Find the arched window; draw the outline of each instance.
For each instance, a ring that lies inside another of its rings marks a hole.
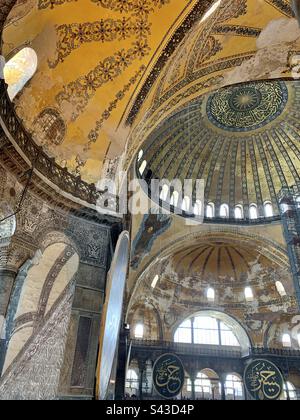
[[[126,379],[126,383],[125,387],[132,391],[133,390],[137,391],[139,388],[139,382],[137,373],[133,369],[129,369],[127,372]]]
[[[144,153],[143,150],[140,150],[138,156],[138,160],[139,162],[142,158]]]
[[[212,385],[210,380],[207,375],[201,372],[200,371],[197,375],[195,382],[195,392],[204,395],[202,396],[207,396],[212,394]]]
[[[177,191],[173,191],[170,201],[170,204],[175,207],[178,205],[179,197],[179,193]]]
[[[181,324],[176,331],[174,337],[174,341],[180,343],[192,343],[192,323],[190,319],[188,319]]]
[[[220,208],[220,217],[224,218],[228,218],[229,216],[229,206],[226,204],[222,204]]]
[[[182,202],[182,210],[186,212],[189,212],[190,208],[190,198],[187,196],[185,196]]]
[[[11,100],[13,100],[18,93],[22,90],[28,81],[32,78],[35,73],[37,69],[38,61],[37,56],[35,52],[32,48],[26,47],[20,51],[4,65],[4,76],[5,80],[8,85],[8,93]]]
[[[242,206],[238,205],[236,206],[235,207],[234,213],[235,215],[235,219],[243,219],[244,215],[243,217],[243,210]]]
[[[284,383],[284,398],[287,399],[288,399],[289,396],[290,401],[291,400],[297,400],[297,396],[296,389],[292,383],[288,381],[289,382]]]
[[[196,216],[200,216],[202,213],[202,204],[200,200],[196,200],[195,204],[194,205],[194,213]]]
[[[249,208],[249,215],[250,219],[256,219],[258,218],[258,214],[257,207],[255,204],[251,204]]]
[[[264,207],[265,217],[272,217],[274,216],[273,207],[271,203],[272,202],[265,202]]]
[[[235,335],[230,327],[223,322],[210,316],[197,316],[197,317],[184,321],[178,328],[175,333],[174,338],[174,342],[213,345],[219,345],[239,347],[240,345]]]
[[[213,218],[214,216],[214,204],[212,203],[208,203],[206,209],[206,217],[209,218]]]
[[[278,292],[282,297],[286,296],[286,292],[284,287],[282,283],[280,281],[276,281],[275,286],[276,284],[276,288]]]
[[[62,144],[65,137],[67,131],[67,127],[58,109],[52,108],[45,108],[38,116],[34,122],[34,134],[39,142],[46,145],[51,144],[58,145]]]
[[[169,190],[169,186],[166,184],[164,184],[161,190],[160,197],[160,198],[162,201],[166,201],[168,196]]]
[[[208,301],[213,302],[215,301],[215,292],[213,288],[208,288],[207,293],[207,297]]]
[[[154,290],[156,286],[159,279],[159,275],[155,275],[155,277],[154,277],[152,282],[151,285],[151,286]]]
[[[246,301],[253,301],[254,298],[252,289],[250,288],[252,287],[246,287],[244,293],[245,293],[245,297]]]
[[[283,347],[291,347],[291,337],[289,333],[286,333],[282,335],[282,343]]]
[[[145,159],[140,166],[139,169],[140,175],[144,175],[143,174],[145,170],[147,165],[147,161]]]
[[[141,324],[137,324],[135,328],[134,334],[135,338],[140,339],[142,339],[144,335],[144,326]]]
[[[230,396],[234,399],[239,399],[243,398],[243,384],[242,380],[236,375],[234,374],[230,374],[226,376],[225,389],[226,396]]]

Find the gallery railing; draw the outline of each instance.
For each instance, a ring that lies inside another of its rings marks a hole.
[[[220,357],[240,358],[244,356],[260,356],[265,355],[272,356],[293,357],[300,358],[300,350],[276,348],[253,347],[248,349],[247,354],[243,355],[241,349],[228,346],[219,346],[199,344],[179,343],[168,341],[155,340],[133,339],[131,343],[133,349],[142,350],[161,350],[165,352],[172,352],[189,355]]]
[[[138,349],[146,348],[156,350],[162,350],[165,352],[173,352],[181,354],[193,355],[202,356],[212,356],[236,358],[242,358],[242,353],[240,349],[235,349],[230,346],[216,346],[196,344],[178,343],[166,341],[145,340],[133,339],[132,342],[132,347]]]
[[[62,167],[56,163],[54,158],[51,158],[44,152],[42,147],[37,145],[25,128],[17,115],[13,105],[8,96],[7,87],[3,79],[0,82],[0,116],[6,128],[13,140],[21,150],[37,171],[63,191],[70,194],[75,197],[88,203],[96,205],[103,192],[97,190],[95,184],[90,184],[82,180],[80,176],[72,175],[67,168]],[[115,197],[108,195],[107,206],[108,209],[114,208],[115,201]]]

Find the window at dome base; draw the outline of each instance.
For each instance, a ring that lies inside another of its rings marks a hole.
[[[35,73],[37,69],[38,61],[35,51],[31,48],[26,47],[20,51],[5,64],[4,69],[4,77],[5,81],[8,85],[8,95],[12,101],[20,91],[21,92],[24,87],[28,81],[32,78]]]

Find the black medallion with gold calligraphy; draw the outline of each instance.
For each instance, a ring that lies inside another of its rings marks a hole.
[[[181,391],[183,387],[185,379],[185,374],[183,365],[179,357],[174,354],[167,353],[161,356],[157,359],[154,365],[153,372],[153,383],[155,388],[159,395],[165,398],[172,398],[177,396]]]
[[[279,369],[271,362],[267,360],[262,359],[258,359],[253,361],[246,367],[244,375],[244,381],[246,389],[252,398],[256,400],[279,400],[283,392],[284,386],[284,380],[282,375]]]

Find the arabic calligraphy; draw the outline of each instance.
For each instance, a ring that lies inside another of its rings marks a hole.
[[[261,400],[275,400],[279,399],[283,391],[283,383],[284,383],[282,375],[278,368],[271,362],[264,360],[256,360],[249,364],[245,371],[245,385],[249,393],[254,399]]]
[[[158,393],[162,396],[166,398],[170,398],[174,397],[178,395],[182,389],[184,382],[184,369],[181,361],[176,355],[172,354],[166,354],[157,359],[155,363],[153,371],[153,382],[156,389]]]

